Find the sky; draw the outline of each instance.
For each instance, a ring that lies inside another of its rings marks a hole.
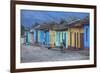
[[[30,27],[36,23],[42,24],[40,23],[46,23],[54,21],[58,23],[62,20],[60,19],[65,19],[66,20],[70,17],[75,17],[79,19],[81,19],[87,16],[89,16],[89,13],[84,13],[80,12],[82,13],[76,12],[66,12],[52,11],[44,11],[30,10],[21,10],[21,25],[24,25],[26,27]]]

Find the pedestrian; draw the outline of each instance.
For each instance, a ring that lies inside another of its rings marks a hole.
[[[45,37],[43,40],[43,45],[45,45]]]
[[[48,44],[48,49],[51,49],[50,44]]]
[[[63,40],[61,44],[61,48],[60,46],[61,50],[61,52],[65,52],[65,48],[66,44],[64,40]]]

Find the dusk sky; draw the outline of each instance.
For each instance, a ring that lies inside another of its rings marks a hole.
[[[54,21],[58,23],[59,23],[62,18],[67,20],[69,17],[75,17],[79,19],[81,19],[87,16],[89,16],[89,13],[84,13],[80,12],[82,13],[76,12],[65,12],[51,11],[43,11],[29,10],[21,10],[21,24],[27,27],[29,27],[33,25],[35,25],[33,24],[37,22],[38,23],[42,23]]]

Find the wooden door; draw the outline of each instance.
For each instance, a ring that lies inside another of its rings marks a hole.
[[[72,47],[72,32],[70,32],[70,47]]]
[[[34,33],[32,32],[30,32],[30,44],[33,45],[34,41]]]
[[[80,48],[83,49],[84,47],[84,33],[80,33]]]
[[[36,43],[38,43],[38,30],[36,30]]]
[[[76,39],[77,41],[76,33],[75,31],[74,36],[74,48],[77,48]]]
[[[65,46],[66,48],[66,31],[64,34],[64,38]]]

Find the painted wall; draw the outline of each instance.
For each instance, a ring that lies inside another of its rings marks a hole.
[[[64,40],[66,44],[66,49],[68,46],[68,32],[66,31],[60,31],[56,33],[56,46],[60,46],[63,41]]]
[[[83,28],[68,28],[68,45],[69,47],[76,47],[76,48],[81,48],[81,44],[80,43],[82,43],[80,42],[80,34],[83,33]],[[76,36],[75,35],[76,34]],[[75,44],[76,43],[76,45]],[[76,37],[76,38],[75,38]]]
[[[39,43],[42,44],[44,43],[44,32],[43,31],[39,31],[38,34]]]
[[[34,34],[34,42],[35,40],[35,43],[37,38],[37,43],[40,44],[45,44],[43,45],[51,44],[49,42],[50,40],[49,31],[46,32],[42,30],[37,30],[37,33],[35,29]]]
[[[45,45],[49,44],[49,31],[45,31],[47,32],[40,30],[38,33],[38,39],[40,40],[38,40],[40,44],[44,44]]]
[[[80,34],[84,32],[84,47],[87,48],[89,47],[89,31],[89,26],[84,26],[84,29],[83,27],[81,28],[68,28],[68,31],[52,31],[54,30],[46,31],[46,32],[42,30],[37,30],[39,31],[34,30],[34,36],[33,34],[34,39],[33,37],[35,43],[36,41],[38,44],[42,44],[46,45],[51,44],[49,45],[53,48],[61,45],[62,41],[65,40],[66,44],[66,48],[68,48],[68,46],[71,47],[81,48],[81,44],[80,39],[81,41],[80,36]],[[32,38],[31,39],[32,35],[28,32],[26,32],[26,42],[29,43],[31,42]],[[88,36],[87,38],[86,35],[86,29],[88,28],[87,35],[88,33],[87,37]],[[71,32],[71,36],[70,34]],[[75,35],[76,33],[76,37]],[[71,41],[70,39],[71,37]]]
[[[90,26],[85,24],[84,27],[84,48],[89,48],[90,46]]]
[[[30,44],[33,45],[34,43],[34,33],[29,32],[31,33],[29,34],[30,38]]]
[[[30,44],[31,46],[34,42],[34,33],[29,33],[31,32],[27,31],[25,33],[24,43],[28,44],[29,45]]]
[[[58,31],[56,32],[55,33],[55,44],[56,46],[60,46],[60,32]]]
[[[68,48],[68,31],[65,31],[63,34],[63,39],[65,40],[66,44],[66,48]]]
[[[48,45],[50,44],[50,38],[49,31],[46,31],[45,34],[45,44]]]
[[[30,44],[30,34],[27,30],[25,33],[25,44],[28,44],[26,45]]]
[[[37,35],[36,37],[37,33],[35,29],[34,32],[34,43],[36,43]]]
[[[50,31],[50,45],[53,49],[55,46],[55,31],[51,30]]]

